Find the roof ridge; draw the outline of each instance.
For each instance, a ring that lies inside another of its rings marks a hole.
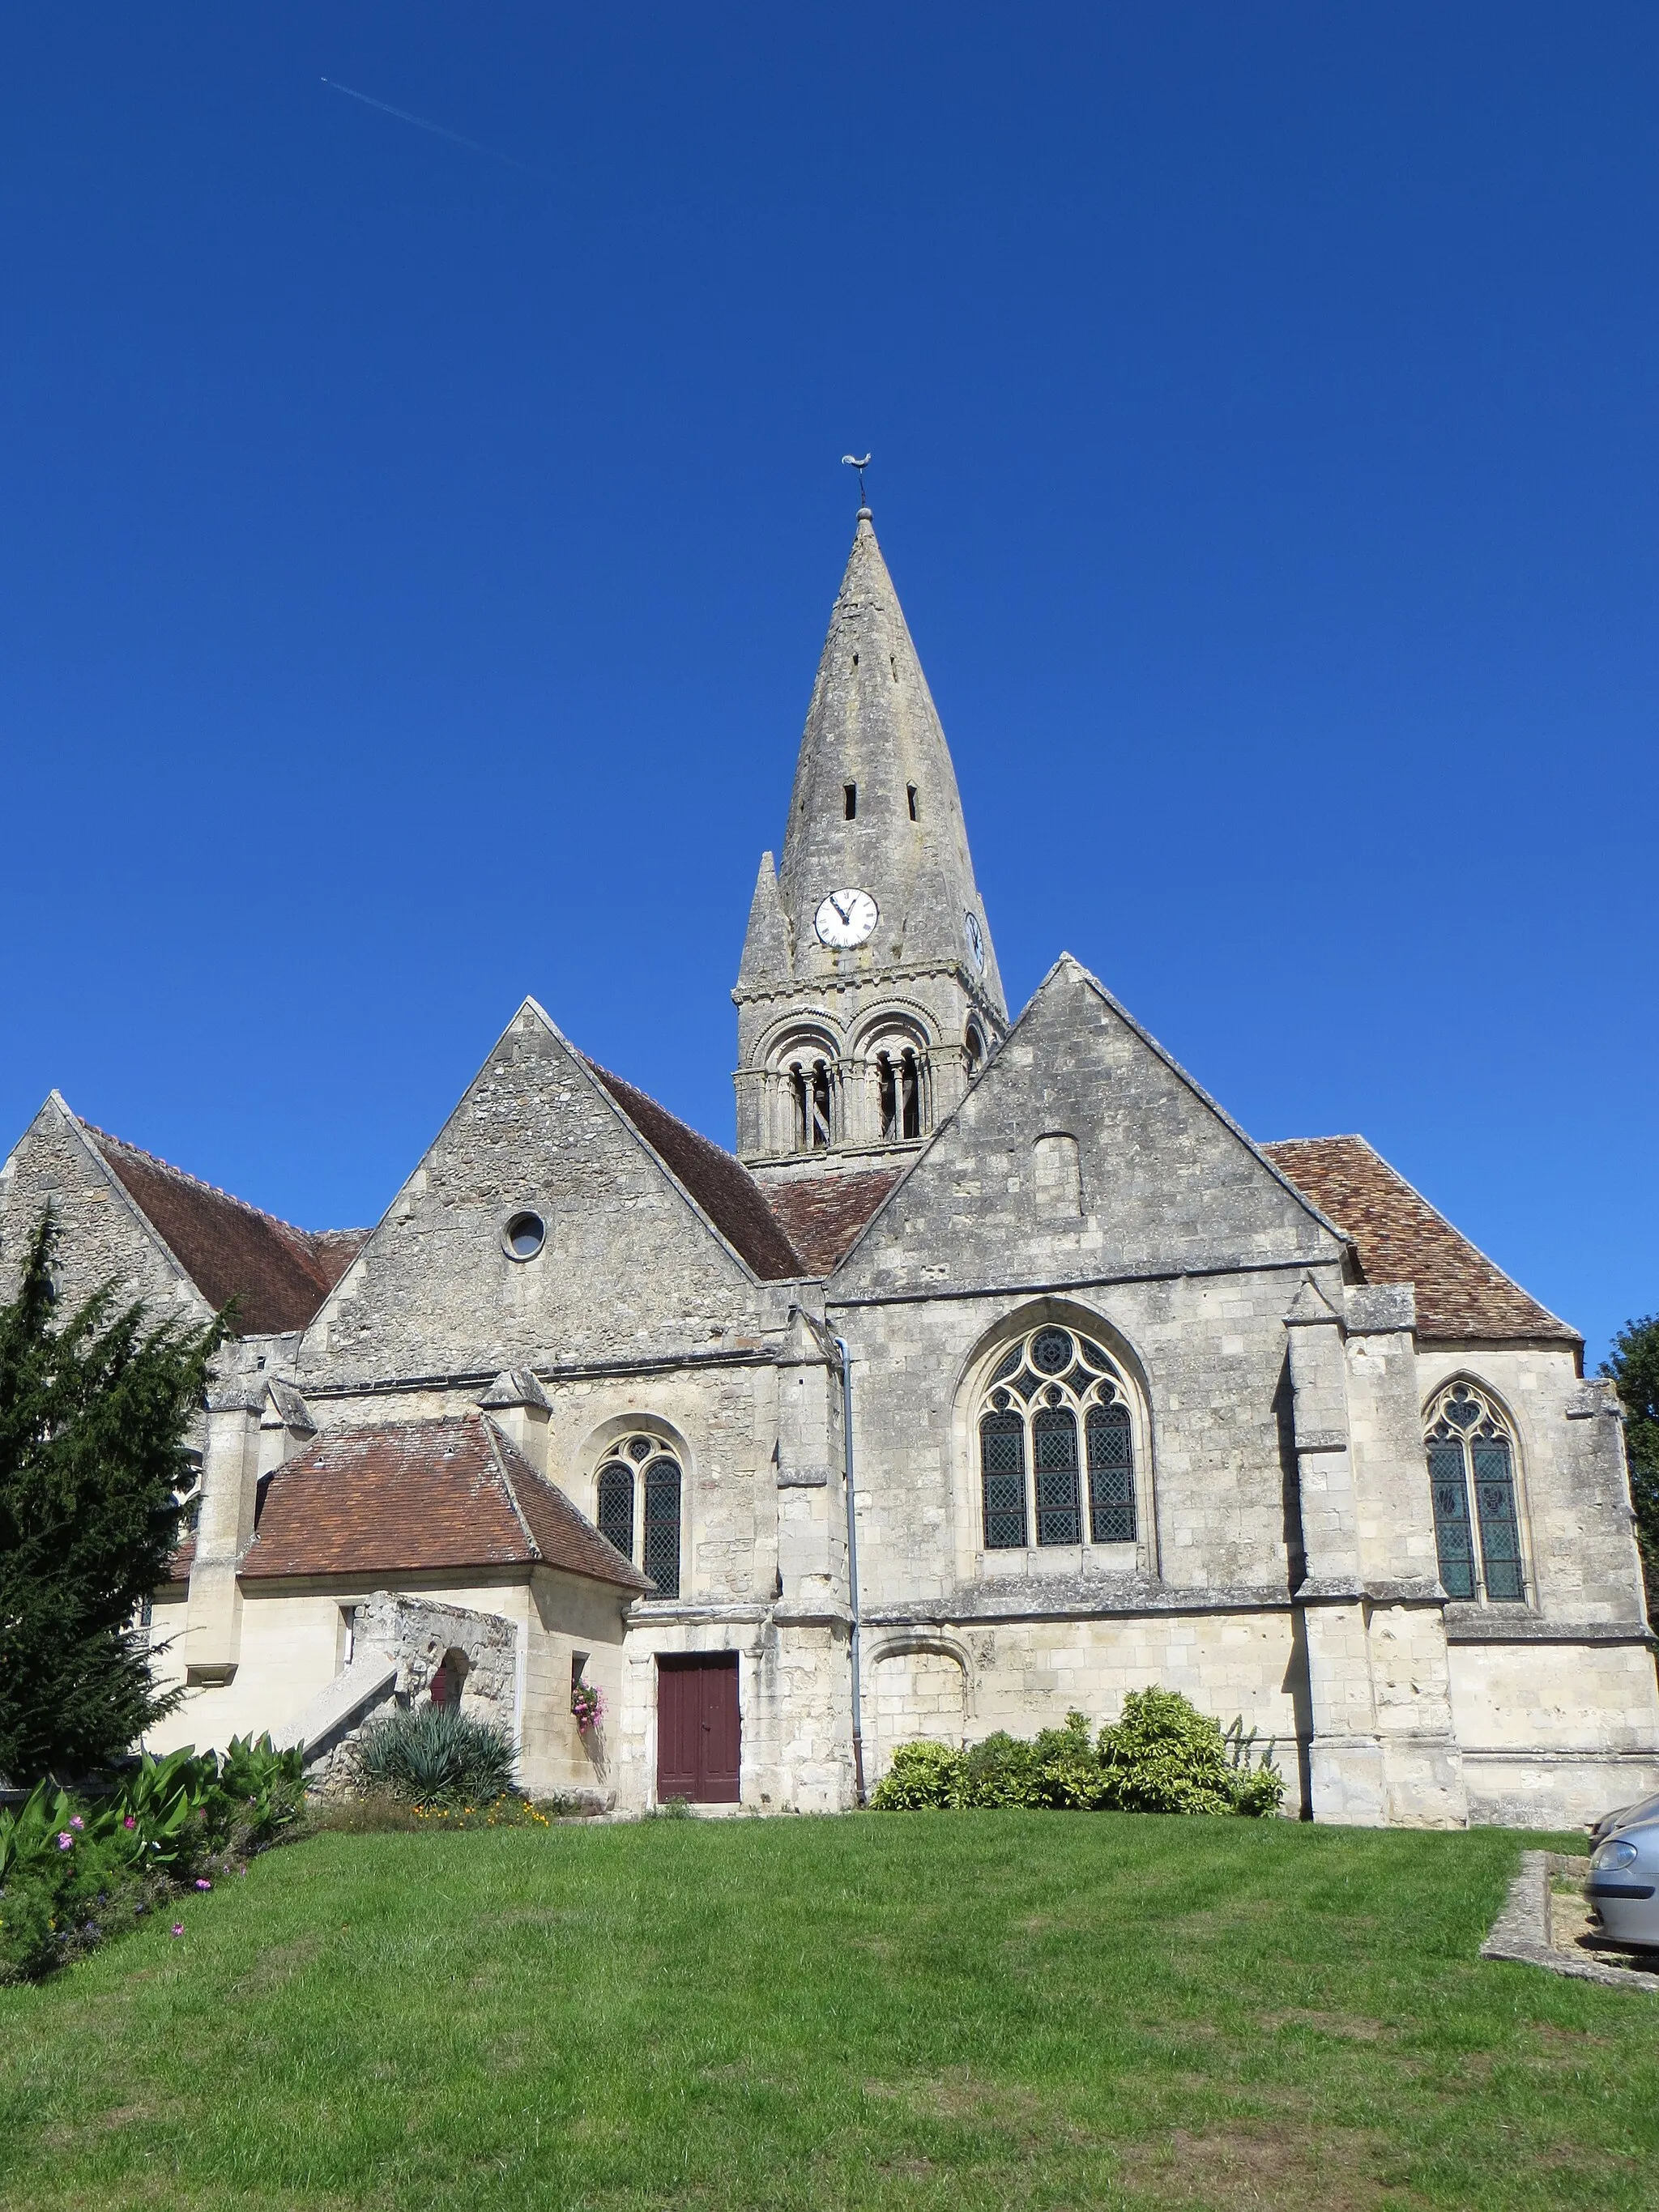
[[[532,1560],[541,1561],[544,1557],[519,1499],[503,1446],[507,1441],[492,1418],[476,1407],[465,1419],[479,1421],[489,1449],[506,1492],[509,1505],[523,1534]]]
[[[361,1233],[356,1226],[337,1229],[308,1230],[197,1176],[140,1146],[77,1115],[87,1133],[96,1140],[115,1146],[185,1184],[222,1200],[281,1229],[304,1238]]]
[[[616,1073],[566,1040],[568,1048],[608,1098],[613,1110],[619,1113],[696,1211],[757,1280],[785,1280],[809,1277],[813,1273],[770,1207],[766,1191],[742,1159],[679,1116],[640,1085]],[[735,1188],[754,1201],[762,1219],[792,1265],[784,1273],[773,1273],[738,1240],[738,1225],[715,1202],[708,1188],[696,1188],[626,1101],[630,1097],[720,1167],[735,1176]]]
[[[641,1085],[606,1067],[590,1054],[580,1053],[580,1056],[596,1077],[606,1085],[615,1084],[644,1099],[696,1141],[741,1169],[744,1164],[737,1156],[676,1114]]]
[[[1540,1300],[1489,1254],[1404,1175],[1394,1163],[1378,1152],[1363,1134],[1356,1134],[1342,1140],[1361,1143],[1429,1213],[1472,1251],[1495,1275],[1563,1328],[1571,1329],[1573,1326]],[[1333,1139],[1280,1141],[1329,1142]]]

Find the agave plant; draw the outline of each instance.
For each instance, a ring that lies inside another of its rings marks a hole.
[[[514,1751],[503,1732],[483,1722],[461,1716],[453,1706],[424,1705],[391,1717],[366,1728],[357,1747],[357,1772],[363,1787],[410,1802],[428,1802],[457,1799],[487,1804],[515,1788]]]

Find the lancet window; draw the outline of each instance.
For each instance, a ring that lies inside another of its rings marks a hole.
[[[596,1480],[596,1520],[600,1532],[620,1553],[651,1578],[657,1597],[678,1597],[680,1582],[681,1468],[671,1449],[659,1437],[641,1434],[626,1437],[615,1445],[598,1470]]]
[[[1515,1443],[1507,1421],[1486,1394],[1468,1382],[1458,1381],[1443,1390],[1431,1407],[1425,1437],[1441,1582],[1454,1599],[1524,1601],[1526,1590],[1516,1497]]]
[[[1032,1332],[1003,1356],[987,1387],[979,1413],[979,1434],[984,1543],[988,1549],[1022,1548],[1034,1540],[1040,1546],[1081,1544],[1102,1544],[1133,1543],[1137,1534],[1132,1419],[1126,1386],[1107,1353],[1092,1340],[1062,1327],[1046,1325]]]

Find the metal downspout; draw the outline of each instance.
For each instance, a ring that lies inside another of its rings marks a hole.
[[[842,1366],[844,1483],[846,1503],[849,1607],[851,1614],[850,1637],[852,1742],[856,1803],[862,1808],[866,1802],[861,1723],[861,1639],[857,1555],[850,1353],[845,1339],[837,1335],[832,1338],[841,1354]]]

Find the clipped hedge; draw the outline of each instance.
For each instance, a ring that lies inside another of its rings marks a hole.
[[[1126,1698],[1121,1717],[1091,1738],[1085,1716],[1071,1711],[1063,1728],[1043,1730],[1031,1741],[1000,1732],[963,1752],[939,1742],[918,1741],[900,1747],[871,1801],[875,1810],[959,1809],[999,1808],[1261,1815],[1278,1811],[1285,1785],[1269,1752],[1256,1759],[1254,1731],[1247,1736],[1238,1719],[1225,1731],[1179,1692],[1149,1686]]]

